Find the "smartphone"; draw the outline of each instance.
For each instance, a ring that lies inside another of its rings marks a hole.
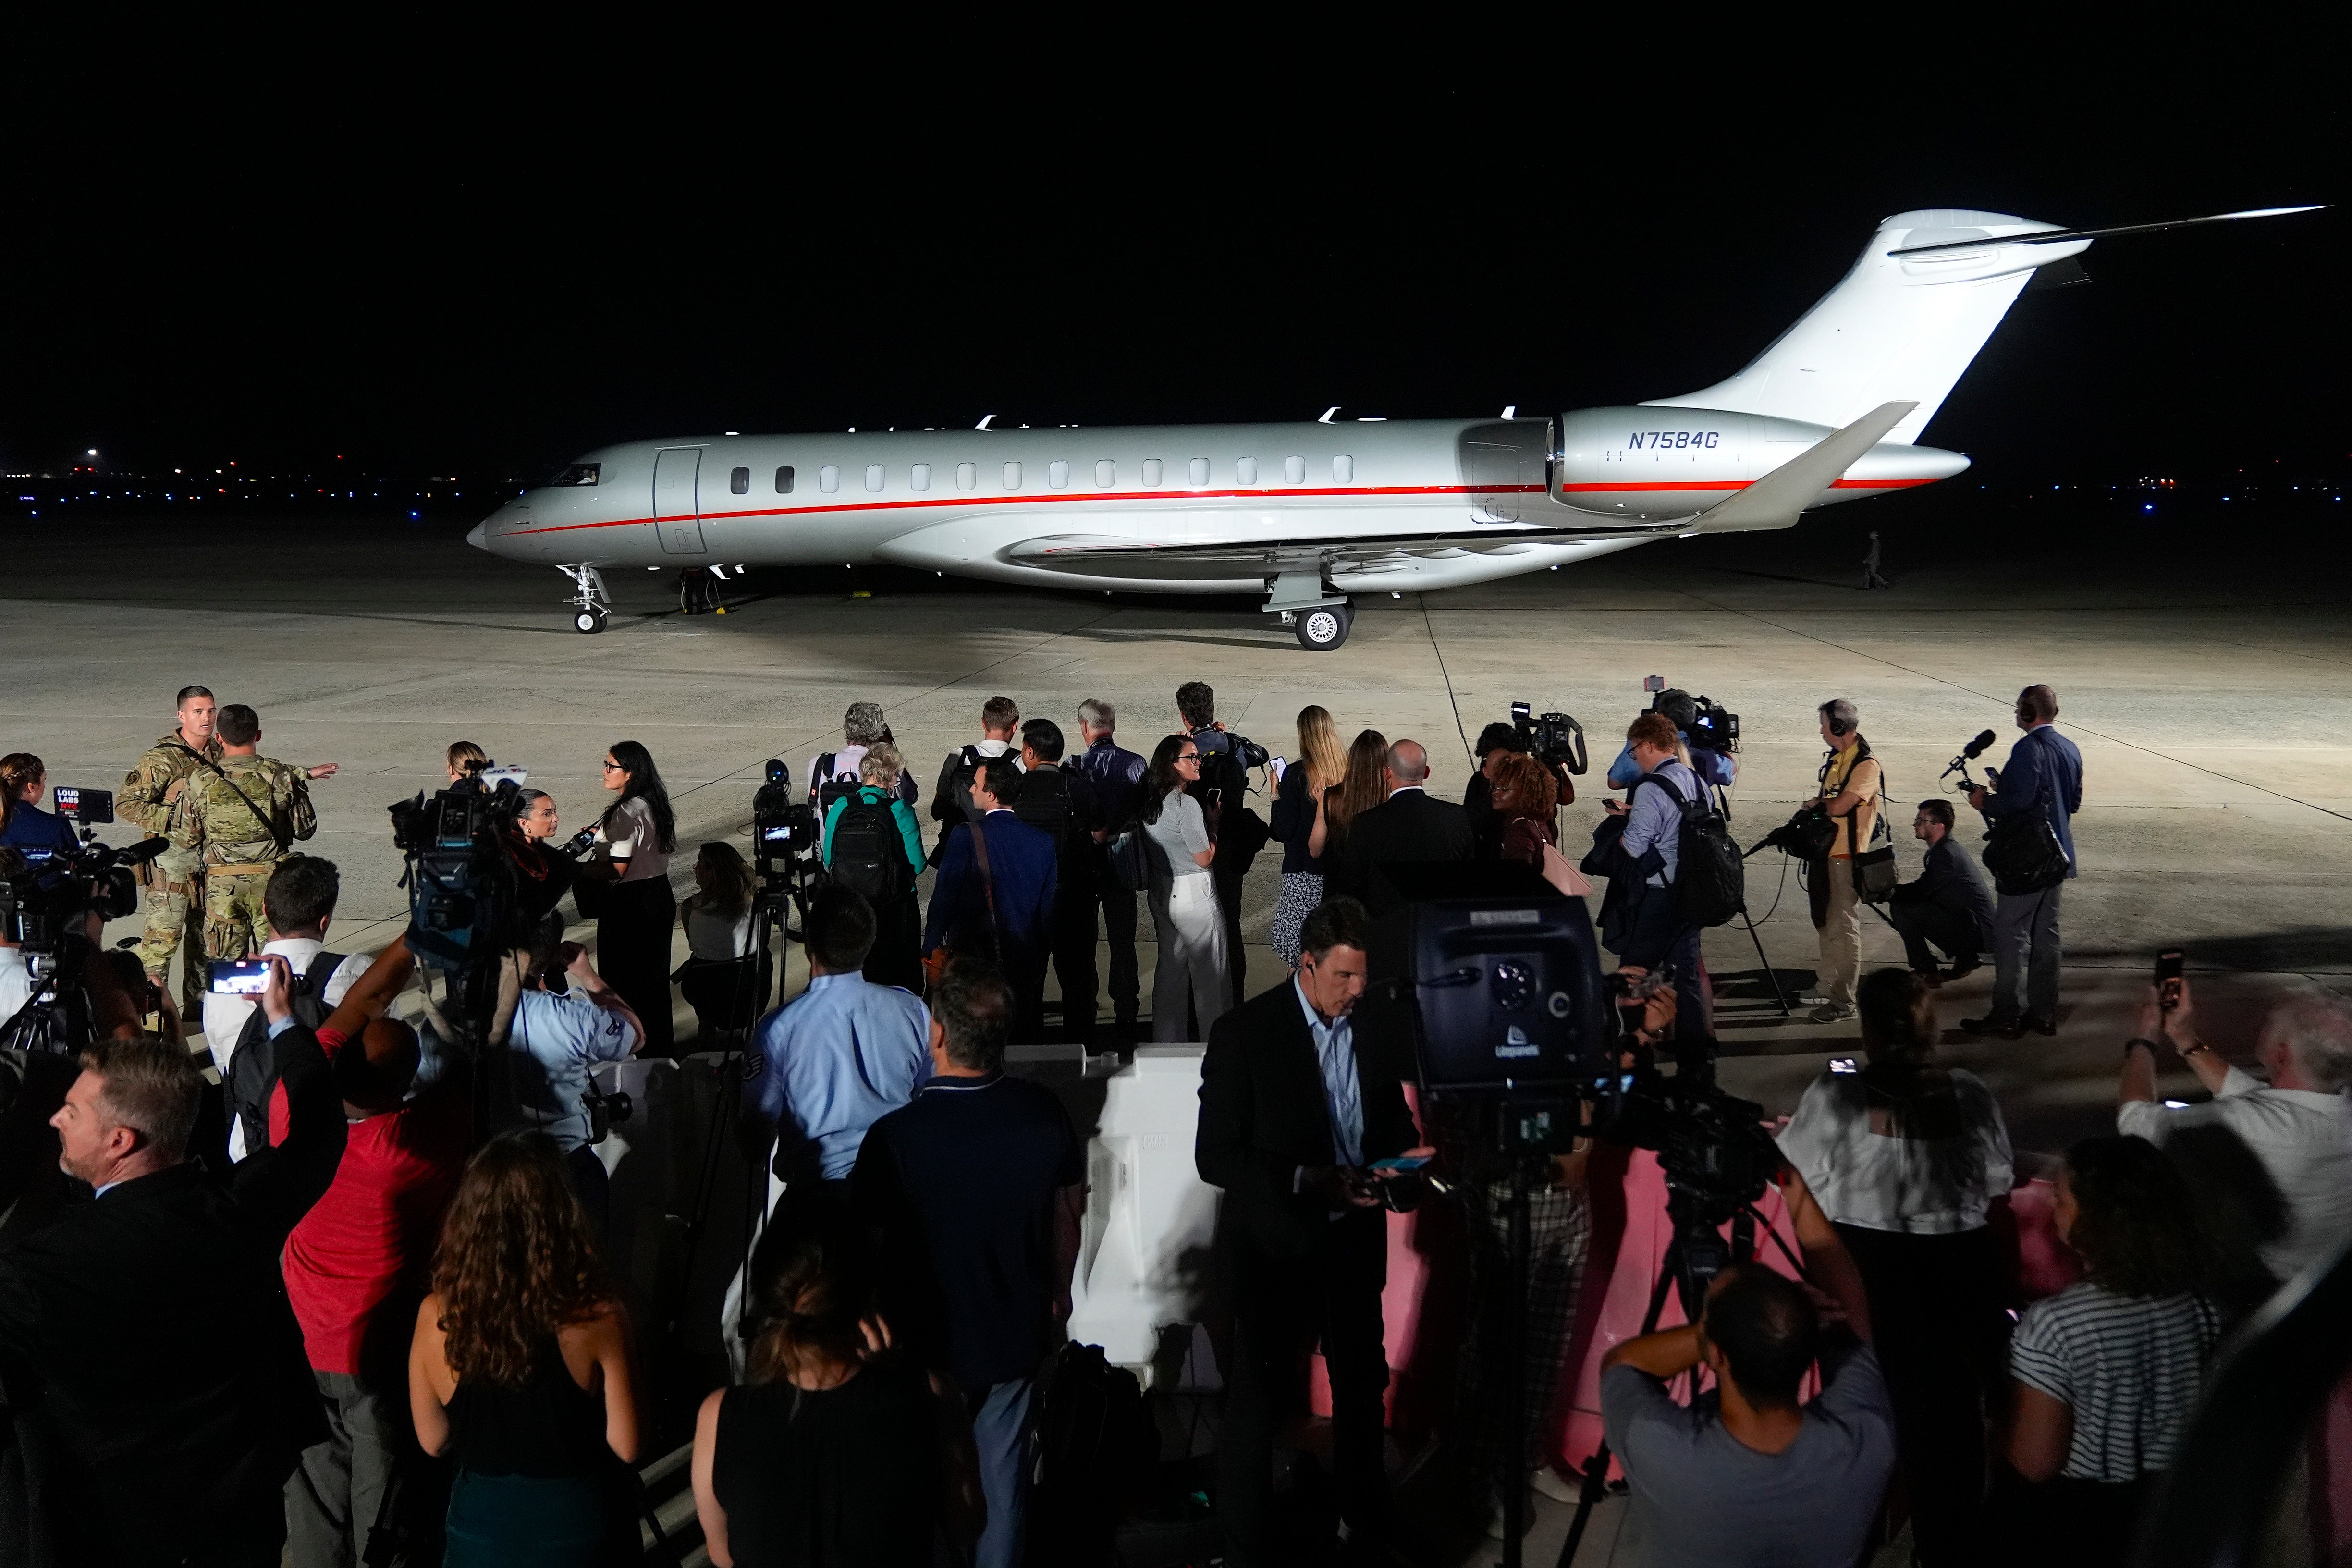
[[[2181,984],[2184,971],[2185,954],[2182,950],[2169,949],[2159,952],[2156,958],[2155,977],[2161,1007],[2168,1010],[2177,1005],[2180,1000]]]
[[[229,995],[257,996],[267,989],[269,977],[269,962],[261,956],[237,959],[214,961],[210,967],[210,989],[212,993]]]
[[[1430,1163],[1430,1156],[1399,1156],[1381,1159],[1371,1163],[1368,1169],[1374,1171],[1392,1170],[1397,1171],[1411,1171],[1419,1169]]]
[[[1278,754],[1270,758],[1268,764],[1272,775],[1277,784],[1281,782],[1287,766],[1286,758]]]
[[[1855,1074],[1859,1069],[1856,1058],[1850,1057],[1832,1057],[1828,1059],[1828,1071],[1836,1074]]]

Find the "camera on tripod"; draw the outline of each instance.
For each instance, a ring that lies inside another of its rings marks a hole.
[[[72,935],[84,916],[94,911],[103,921],[123,918],[139,909],[136,869],[170,847],[166,837],[150,837],[128,847],[95,843],[94,827],[114,822],[111,791],[58,786],[53,796],[58,814],[79,828],[79,841],[73,848],[24,855],[25,865],[0,876],[0,928],[19,949],[33,987],[31,997],[0,1036],[0,1046],[71,1052],[89,1043],[89,1029],[79,985],[79,966],[89,948]]]
[[[1585,774],[1589,763],[1584,732],[1573,716],[1555,711],[1534,716],[1528,702],[1514,701],[1510,708],[1511,721],[1528,752],[1548,765],[1565,768],[1570,774]]]
[[[531,933],[524,929],[513,845],[523,805],[520,790],[509,776],[487,788],[478,773],[428,797],[422,794],[389,806],[395,845],[407,860],[403,883],[409,891],[411,918],[405,939],[418,963],[456,974],[478,970],[505,952],[530,945]]]

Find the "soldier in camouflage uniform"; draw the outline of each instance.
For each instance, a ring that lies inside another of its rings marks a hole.
[[[189,686],[178,695],[176,730],[156,741],[125,778],[116,799],[117,816],[157,837],[169,836],[173,813],[190,774],[201,771],[204,761],[217,760],[221,747],[215,734],[215,705],[213,694],[202,686]],[[182,1016],[198,1017],[205,984],[201,931],[190,920],[191,907],[200,907],[204,893],[200,858],[195,853],[173,847],[158,856],[146,874],[145,926],[137,954],[143,968],[163,989],[175,950],[183,955]]]
[[[174,847],[195,853],[203,861],[205,952],[212,960],[244,957],[259,950],[268,936],[263,897],[270,875],[296,841],[310,839],[318,826],[307,786],[309,778],[330,776],[336,769],[331,763],[306,769],[257,755],[260,729],[257,715],[248,707],[234,703],[219,709],[217,728],[223,753],[216,766],[201,769],[188,778],[173,811],[171,836]]]

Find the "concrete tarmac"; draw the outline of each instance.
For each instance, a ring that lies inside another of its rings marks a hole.
[[[1858,591],[1859,522],[1811,522],[1791,533],[1662,542],[1580,567],[1431,597],[1366,598],[1345,648],[1316,656],[1248,604],[1043,594],[847,569],[754,570],[723,616],[681,616],[671,576],[617,573],[612,629],[592,637],[571,631],[557,573],[492,559],[462,544],[463,520],[399,526],[321,515],[178,529],[148,520],[75,523],[69,537],[14,522],[0,621],[0,749],[42,754],[53,783],[111,786],[172,720],[173,692],[193,681],[261,711],[267,754],[343,770],[314,788],[320,830],[306,847],[341,864],[345,889],[334,943],[374,946],[405,920],[385,805],[441,783],[445,745],[471,738],[555,795],[568,828],[594,819],[604,748],[629,737],[651,748],[677,806],[683,891],[698,842],[722,837],[749,851],[750,804],[766,757],[785,757],[797,784],[854,699],[880,701],[928,795],[945,753],[976,734],[980,704],[998,691],[1076,734],[1076,706],[1089,695],[1118,704],[1122,742],[1143,752],[1173,725],[1176,684],[1210,681],[1228,726],[1292,755],[1297,708],[1322,702],[1348,734],[1367,726],[1429,746],[1439,793],[1458,798],[1477,731],[1520,699],[1582,720],[1595,761],[1565,819],[1564,846],[1580,854],[1604,795],[1600,778],[1653,673],[1738,711],[1744,735],[1734,833],[1752,844],[1808,795],[1822,758],[1815,704],[1848,697],[1885,767],[1898,829],[1962,742],[1990,726],[2009,744],[2015,691],[2048,681],[2086,759],[2085,807],[2074,825],[2084,875],[2064,889],[2067,966],[2059,1038],[1952,1043],[1952,1058],[1990,1076],[2021,1150],[2050,1152],[2111,1123],[2115,1058],[2157,948],[2184,944],[2216,1045],[2243,1059],[2263,997],[2302,975],[2352,987],[2352,637],[2334,567],[2281,583],[2256,560],[2108,546],[2048,558],[2030,583],[1986,550],[1940,554],[1925,531],[1889,537],[1890,593]],[[1785,1112],[1828,1055],[1853,1049],[1854,1030],[1779,1016],[1747,933],[1735,923],[1705,938],[1720,993],[1725,1083]],[[1749,861],[1750,900],[1771,966],[1793,990],[1809,979],[1817,950],[1795,869],[1769,850]],[[1277,975],[1265,936],[1278,886],[1278,847],[1262,856],[1247,884],[1248,990]],[[1945,1023],[1985,1010],[1990,968],[1943,992]],[[1865,912],[1865,964],[1900,963],[1895,933]]]

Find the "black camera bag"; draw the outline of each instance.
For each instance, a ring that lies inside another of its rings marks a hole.
[[[1982,863],[1994,879],[1997,891],[2009,897],[2038,893],[2065,879],[2072,866],[2045,813],[2038,812],[2011,814],[1993,819],[1981,855]]]

